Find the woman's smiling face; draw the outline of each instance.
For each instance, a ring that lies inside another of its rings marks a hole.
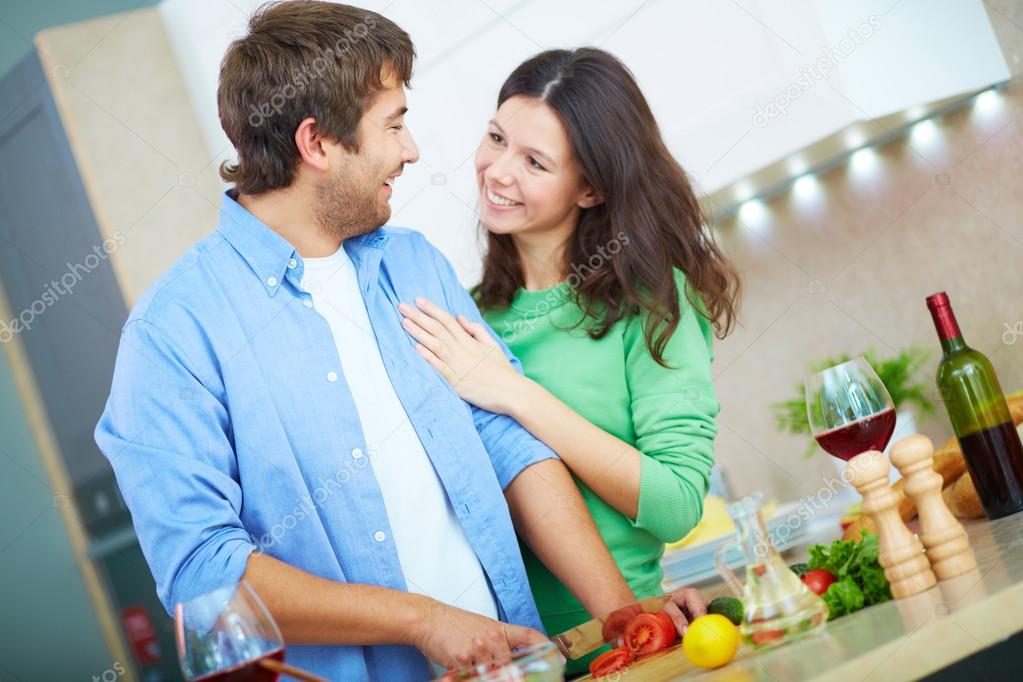
[[[503,234],[520,234],[574,227],[581,209],[594,205],[600,201],[586,183],[571,148],[568,135],[561,121],[550,106],[538,99],[522,96],[513,96],[501,104],[476,152],[475,162],[478,185],[481,197],[480,220],[492,232]]]

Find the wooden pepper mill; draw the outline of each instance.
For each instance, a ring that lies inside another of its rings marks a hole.
[[[872,450],[859,454],[848,462],[846,476],[863,497],[862,511],[870,516],[876,524],[879,546],[879,562],[890,585],[892,595],[897,599],[912,596],[928,589],[936,584],[936,579],[922,545],[915,535],[909,531],[897,511],[901,496],[888,485],[890,466],[887,459],[880,451]]]
[[[976,561],[963,526],[950,512],[942,497],[943,478],[933,470],[933,446],[928,437],[918,434],[902,439],[892,447],[890,456],[893,465],[897,467],[905,480],[904,492],[912,498],[918,508],[920,531],[919,536],[937,579],[944,580],[966,573],[976,568]]]

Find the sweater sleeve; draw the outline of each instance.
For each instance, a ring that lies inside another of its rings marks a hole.
[[[717,431],[716,417],[720,409],[713,385],[711,370],[713,333],[710,322],[696,311],[685,297],[685,276],[676,269],[675,280],[679,290],[682,315],[678,327],[665,346],[663,355],[668,368],[657,363],[647,348],[644,332],[646,315],[636,316],[629,324],[625,332],[626,369],[633,423],[636,437],[635,447],[643,454],[637,518],[633,525],[646,530],[663,542],[673,542],[685,536],[700,520],[714,460],[714,441]]]

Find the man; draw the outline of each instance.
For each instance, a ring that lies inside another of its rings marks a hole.
[[[252,584],[282,628],[290,662],[331,679],[417,680],[429,677],[428,659],[446,667],[506,661],[511,648],[544,641],[518,549],[516,532],[596,616],[632,601],[632,594],[605,548],[567,471],[551,451],[512,420],[464,404],[415,352],[395,306],[421,295],[479,322],[479,314],[443,256],[416,232],[386,227],[392,182],[419,153],[403,121],[414,53],[408,34],[384,17],[352,7],[321,2],[290,2],[263,8],[250,21],[248,34],[231,45],[222,63],[218,99],[221,122],[238,153],[238,163],[222,167],[222,176],[235,187],[224,196],[218,230],[200,242],[142,297],[124,327],[110,399],[95,433],[98,444],[112,464],[165,608],[244,578]]]

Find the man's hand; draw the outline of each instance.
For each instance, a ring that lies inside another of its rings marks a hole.
[[[442,666],[452,669],[478,665],[504,665],[510,662],[512,649],[548,642],[542,633],[530,628],[499,622],[431,599],[412,634],[412,644],[429,659]]]

